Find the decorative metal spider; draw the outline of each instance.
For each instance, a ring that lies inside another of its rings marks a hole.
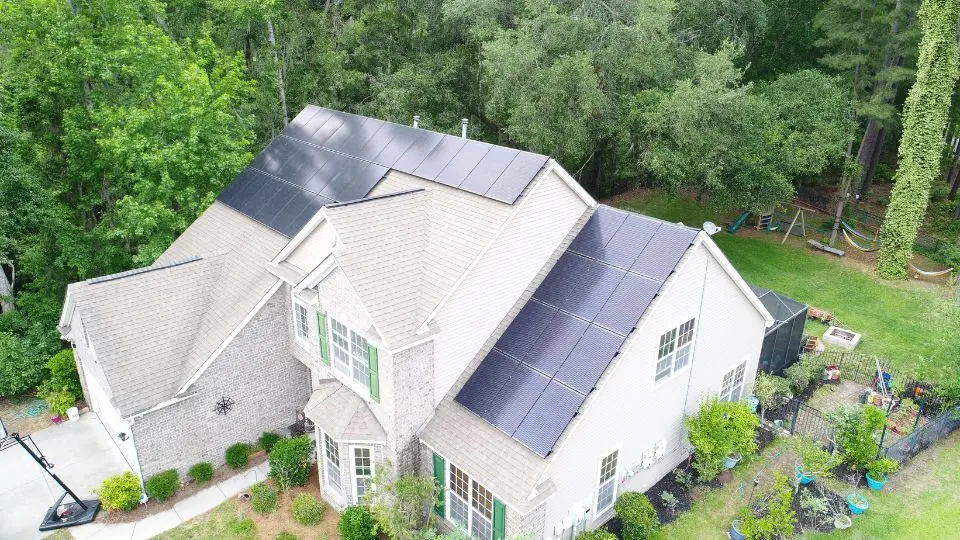
[[[215,412],[219,415],[225,415],[233,408],[234,402],[231,398],[224,396],[215,404]]]

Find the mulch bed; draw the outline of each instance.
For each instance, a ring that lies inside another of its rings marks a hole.
[[[800,486],[799,490],[794,496],[792,503],[792,508],[796,512],[797,528],[806,532],[830,532],[834,530],[834,516],[839,513],[849,516],[849,510],[847,506],[845,497],[820,486],[816,481],[810,484]],[[831,510],[829,514],[823,515],[802,508],[800,502],[804,494],[811,494],[818,497],[827,499]]]
[[[172,508],[179,502],[203,490],[263,463],[267,459],[265,454],[257,453],[250,456],[247,468],[240,470],[233,469],[225,465],[215,469],[212,479],[202,485],[190,482],[188,478],[180,478],[187,484],[182,484],[173,497],[162,502],[152,499],[130,511],[109,511],[103,510],[99,513],[96,521],[100,523],[126,523],[139,521],[158,513]]]

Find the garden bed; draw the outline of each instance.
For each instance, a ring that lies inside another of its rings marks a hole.
[[[801,485],[793,497],[792,508],[796,513],[796,526],[799,531],[808,532],[830,532],[834,530],[834,516],[838,514],[850,515],[846,502],[846,498],[842,495],[825,488],[818,482],[805,485]],[[823,499],[829,511],[825,513],[813,510],[810,506],[803,504],[805,497]]]

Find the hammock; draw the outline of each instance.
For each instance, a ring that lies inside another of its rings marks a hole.
[[[862,239],[874,242],[877,240],[860,232],[844,221],[841,220],[841,223],[846,230],[859,237]]]
[[[938,271],[926,271],[919,269],[915,266],[912,263],[908,262],[908,266],[915,272],[920,275],[927,277],[936,277],[943,276],[948,274],[954,270],[954,268],[949,268],[944,270]]]
[[[870,248],[859,245],[852,239],[845,228],[842,231],[842,232],[847,242],[857,249],[863,252],[869,253],[874,252],[881,248],[878,246]]]

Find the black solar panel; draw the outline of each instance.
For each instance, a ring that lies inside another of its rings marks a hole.
[[[601,205],[559,259],[456,397],[457,401],[541,456],[546,456],[644,314],[695,237],[695,230]],[[480,396],[494,395],[493,401],[476,399]],[[515,366],[508,370],[495,367],[503,365]],[[645,257],[656,262],[641,262]],[[487,380],[491,372],[498,375]]]
[[[220,201],[284,234],[295,233],[326,201],[343,202],[366,197],[389,169],[416,175],[489,198],[512,204],[548,161],[547,157],[462,138],[309,105],[253,161],[218,197]],[[301,194],[294,197],[287,188],[291,184],[311,194],[309,204]]]

